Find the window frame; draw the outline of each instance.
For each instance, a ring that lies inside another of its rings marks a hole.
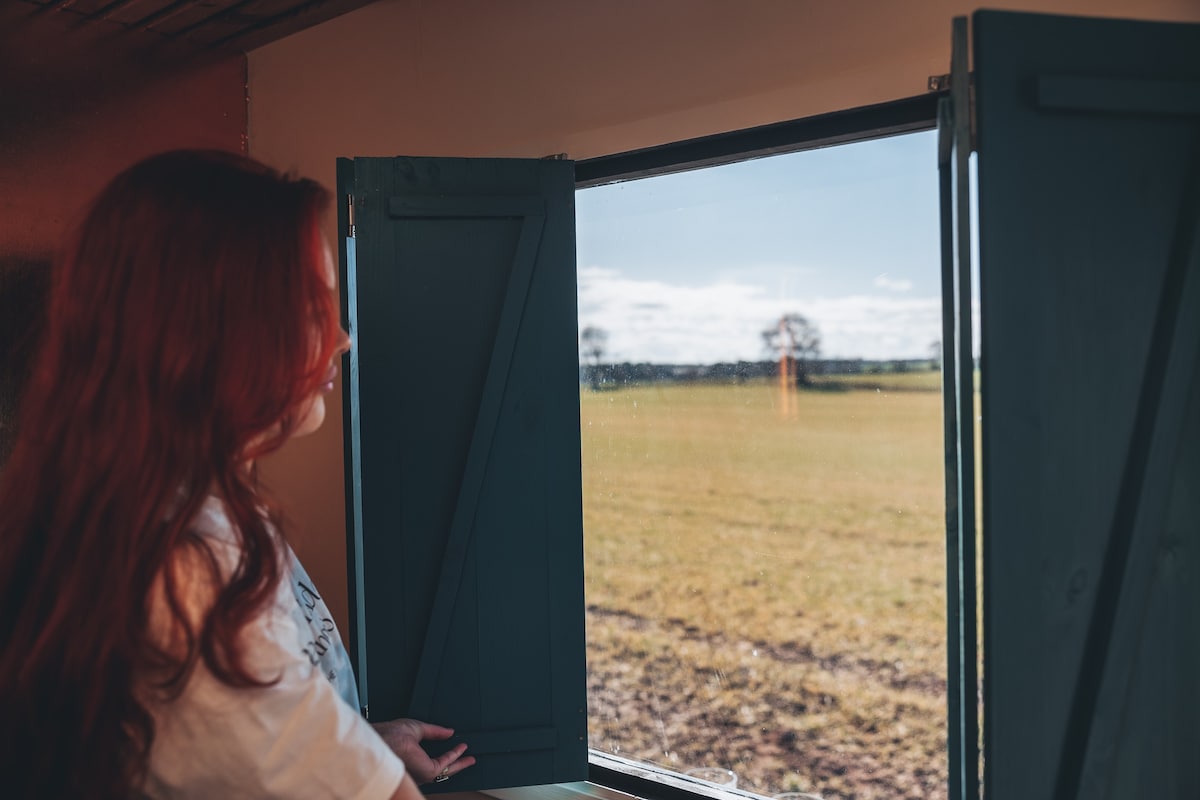
[[[893,101],[691,139],[578,161],[575,165],[576,191],[608,184],[730,164],[755,159],[938,129],[938,104],[949,92],[939,86],[938,90]],[[708,786],[654,765],[630,761],[588,748],[588,783],[647,800],[727,800],[760,796],[754,793]],[[956,658],[957,652],[950,652],[952,619],[946,622],[947,659]],[[947,560],[948,573],[958,569]],[[948,672],[947,692],[957,690],[951,686]]]

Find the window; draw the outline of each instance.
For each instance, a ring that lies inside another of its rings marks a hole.
[[[946,794],[945,540],[940,357],[941,317],[935,133],[922,132],[588,188],[577,191],[581,410],[588,657],[589,744],[596,762],[641,764],[768,796],[808,791],[824,798],[933,798]]]
[[[632,687],[607,710],[593,710],[592,776],[605,786],[560,785],[565,794],[613,797],[612,787],[657,800],[725,794],[720,785],[670,773],[694,767],[739,768],[739,788],[777,795],[808,787],[827,796],[929,796],[911,780],[849,783],[844,761],[821,783],[796,768],[795,784],[762,781],[731,755],[727,742],[765,744],[751,755],[780,760],[788,745],[811,763],[885,730],[882,750],[861,749],[856,766],[886,767],[910,754],[920,704],[887,700],[894,678],[941,659],[917,646],[899,666],[905,624],[935,609],[940,572],[934,559],[899,592],[870,591],[920,549],[897,547],[927,508],[910,476],[917,446],[883,448],[901,468],[883,475],[865,460],[841,472],[868,479],[838,507],[835,482],[816,492],[803,475],[756,481],[738,497],[663,503],[666,468],[646,469],[648,457],[672,456],[689,490],[727,491],[762,454],[782,450],[809,410],[861,393],[879,411],[854,416],[854,434],[882,431],[881,418],[904,404],[898,355],[874,358],[878,371],[826,370],[837,337],[815,304],[777,307],[775,350],[787,337],[786,312],[801,314],[821,329],[821,351],[794,351],[772,377],[835,385],[771,396],[772,346],[722,372],[616,348],[662,346],[649,327],[629,339],[585,297],[581,309],[592,346],[581,365],[575,343],[573,191],[610,180],[929,128],[934,118],[932,97],[583,163],[454,159],[339,162],[340,215],[351,321],[361,335],[351,361],[349,489],[353,494],[356,625],[350,630],[361,676],[371,660],[373,710],[384,716],[405,710],[402,668],[419,660],[432,718],[455,724],[487,759],[470,772],[475,788],[578,781],[585,759],[583,669],[561,663],[582,650],[581,605],[548,615],[583,598],[583,575],[558,592],[530,579],[563,577],[581,565],[583,553],[568,552],[531,570],[526,559],[578,540],[579,400],[595,404],[587,456],[589,536],[633,537],[608,549],[589,541],[593,650],[599,618],[611,626],[620,658],[592,658],[600,689]],[[1194,108],[1177,54],[1196,52],[1195,29],[983,11],[976,18],[976,135],[990,147],[979,158],[983,384],[979,393],[963,346],[946,428],[951,593],[947,644],[969,661],[951,660],[950,758],[955,796],[978,797],[973,667],[972,610],[971,466],[970,423],[982,421],[981,471],[987,491],[987,795],[993,796],[1189,796],[1194,735],[1195,643],[1185,610],[1197,599],[1184,534],[1194,531],[1199,418],[1194,370],[1200,302],[1188,255],[1197,200],[1182,164],[1194,164]],[[785,553],[765,532],[754,547],[734,546],[748,515],[720,516],[733,501],[785,502],[767,522],[777,532],[808,521],[795,512],[802,489],[814,511],[838,510],[819,532],[849,547]],[[450,583],[434,576],[439,552],[387,554],[385,547],[424,543],[447,526],[429,516],[431,464],[444,489],[463,483],[457,460],[488,462],[479,503],[451,500],[435,511],[466,519],[443,549],[454,563]],[[955,20],[955,145],[940,154],[942,197],[961,202],[970,134],[964,20]],[[778,437],[729,437],[718,448],[700,396],[720,389],[746,400],[722,420],[776,409]],[[816,477],[849,459],[844,414],[808,428],[824,447],[792,448],[777,462],[816,461]],[[478,281],[553,250],[554,255],[509,294],[537,306],[518,323]],[[428,605],[390,601],[402,591],[446,608],[427,649],[397,647],[397,627],[423,623]],[[711,693],[771,678],[768,660],[809,667],[722,709]],[[796,616],[812,609],[780,595],[815,590],[848,608],[816,622]],[[605,501],[642,500],[632,523],[598,528]],[[945,251],[965,251],[963,216],[942,206]],[[566,683],[565,719],[530,714],[555,683]],[[496,411],[499,429],[454,442],[476,410]],[[650,297],[637,275],[639,315],[656,324],[671,303]],[[684,752],[679,735],[707,710],[708,743]],[[518,336],[511,358],[480,355],[499,329]],[[967,314],[945,309],[946,340],[967,345]],[[835,691],[848,687],[884,697],[882,707],[847,705]],[[644,748],[604,721],[605,713],[648,732]],[[763,706],[792,713],[791,729],[762,726]],[[841,246],[859,247],[875,228],[850,226]],[[876,272],[881,292],[910,279],[889,269]],[[673,436],[691,449],[646,446],[648,436]],[[834,737],[799,736],[839,715]],[[468,249],[489,244],[507,260],[496,265]],[[730,289],[718,299],[724,316],[745,299]],[[719,524],[706,549],[696,533],[705,519]],[[507,451],[474,460],[475,441]],[[681,689],[666,683],[689,671],[701,680]],[[493,394],[479,372],[511,380]],[[550,372],[557,392],[552,401],[538,402]],[[654,785],[622,778],[638,771],[663,779]],[[358,239],[345,238],[349,213],[357,213]],[[654,547],[688,536],[668,557]],[[434,391],[408,392],[414,375]],[[528,232],[545,222],[545,247]],[[706,629],[694,607],[723,625]],[[564,514],[538,520],[551,503]],[[966,287],[965,258],[954,279]],[[843,212],[861,219],[865,202]],[[926,535],[941,539],[940,518]]]
[[[633,153],[574,165],[553,160],[366,158],[339,161],[340,207],[343,246],[348,321],[358,346],[350,353],[347,462],[355,618],[349,634],[364,703],[375,717],[416,716],[451,724],[482,760],[446,791],[578,781],[582,778],[655,800],[725,792],[717,777],[762,796],[814,791],[823,797],[936,796],[944,791],[943,744],[930,742],[945,728],[942,439],[935,343],[939,335],[934,136],[892,137],[931,126],[933,96],[667,147],[668,155]],[[621,245],[648,240],[654,254],[638,264],[591,247],[604,226]],[[891,208],[887,227],[864,216],[877,200]],[[668,159],[673,168],[725,165],[649,178]],[[843,146],[746,161],[752,157],[831,143]],[[602,221],[589,201],[616,196]],[[585,605],[592,651],[585,676]],[[435,392],[408,391],[415,374]],[[601,187],[615,175],[648,179]]]

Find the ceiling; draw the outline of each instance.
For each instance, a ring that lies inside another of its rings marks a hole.
[[[0,18],[3,34],[0,41],[11,38],[45,37],[48,29],[60,48],[72,49],[75,39],[90,40],[99,35],[105,36],[113,47],[143,50],[151,46],[176,45],[177,49],[243,51],[250,50],[368,4],[368,0],[5,0]]]
[[[94,116],[107,106],[119,107],[125,96],[151,83],[170,84],[178,77],[245,57],[241,54],[369,4],[372,0],[0,0],[0,160],[59,130],[86,137]]]

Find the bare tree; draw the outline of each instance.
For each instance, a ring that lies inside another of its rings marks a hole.
[[[942,367],[943,352],[942,341],[939,339],[931,342],[929,346],[930,358],[931,363],[930,370],[940,370]]]
[[[601,372],[600,367],[606,351],[608,336],[607,331],[599,327],[590,325],[583,328],[580,334],[580,343],[581,357],[587,365],[587,371],[592,390],[599,389]]]
[[[816,326],[808,321],[803,315],[794,312],[782,315],[776,323],[761,332],[766,351],[780,360],[781,374],[794,375],[795,385],[807,385],[815,363],[820,355],[820,334]]]

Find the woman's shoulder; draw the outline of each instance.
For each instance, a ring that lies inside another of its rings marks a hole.
[[[231,519],[225,503],[220,497],[210,494],[205,497],[198,510],[188,524],[189,531],[195,534],[220,543],[238,547],[238,541],[235,526]]]
[[[224,500],[214,495],[207,495],[188,525],[190,547],[180,548],[180,554],[186,561],[190,550],[209,551],[220,570],[220,577],[226,581],[236,568],[242,556],[242,540],[238,533],[236,521],[232,519]],[[291,550],[270,521],[266,519],[268,531],[274,542],[282,573],[289,564]]]
[[[163,565],[152,586],[149,597],[150,629],[158,636],[173,642],[180,634],[168,594],[174,595],[186,620],[194,630],[199,630],[223,588],[227,586],[239,568],[243,555],[240,537],[223,501],[217,497],[209,495],[187,525],[188,534]],[[281,577],[286,575],[291,551],[281,539],[278,543]],[[262,611],[269,616],[279,611],[280,601],[279,596]],[[284,589],[286,581],[280,580],[279,590]]]
[[[208,496],[188,524],[186,533],[163,567],[164,576],[168,572],[177,585],[187,589],[189,601],[208,600],[204,605],[210,605],[214,595],[228,582],[237,569],[243,553],[240,539],[223,503],[219,498]]]

